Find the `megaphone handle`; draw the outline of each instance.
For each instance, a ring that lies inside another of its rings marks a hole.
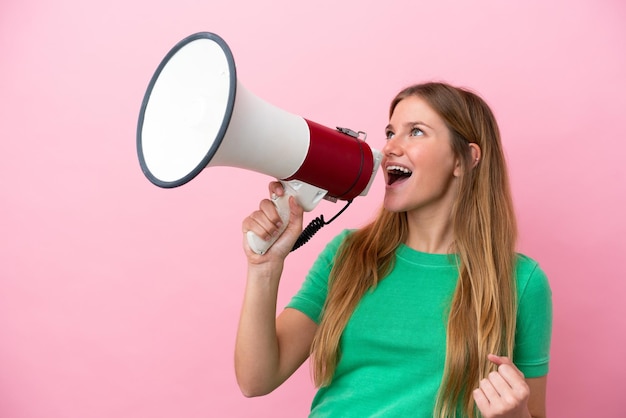
[[[282,234],[288,225],[290,216],[289,199],[291,195],[288,188],[285,188],[285,193],[281,197],[276,196],[272,200],[277,209],[282,221],[282,225],[277,234],[269,240],[263,240],[251,231],[247,232],[248,243],[251,249],[256,253],[262,255],[267,251]]]

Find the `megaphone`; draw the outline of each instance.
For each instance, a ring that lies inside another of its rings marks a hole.
[[[366,195],[374,179],[382,157],[381,153],[367,145],[362,133],[342,128],[332,129],[275,107],[246,90],[237,79],[233,56],[226,42],[215,33],[199,32],[186,37],[175,45],[162,60],[150,81],[142,102],[137,129],[137,149],[140,166],[145,175],[154,185],[164,188],[178,187],[190,181],[207,167],[218,166],[237,167],[265,174],[282,181],[286,192],[284,197],[274,199],[285,228],[289,218],[288,196],[294,196],[305,211],[311,211],[322,199],[351,201],[354,197]],[[266,241],[249,232],[248,240],[253,251],[261,254],[267,251],[275,240]]]

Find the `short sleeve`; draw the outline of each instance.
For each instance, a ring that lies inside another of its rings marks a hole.
[[[541,377],[547,375],[549,367],[552,326],[552,294],[548,280],[545,274],[536,262],[524,256],[520,256],[517,272],[518,298],[518,309],[514,357],[514,362],[527,378]]]
[[[334,258],[341,244],[350,231],[344,230],[327,244],[314,263],[300,289],[292,298],[286,307],[296,309],[304,313],[315,322],[319,324],[323,307],[328,293],[328,279],[332,268],[334,264]]]

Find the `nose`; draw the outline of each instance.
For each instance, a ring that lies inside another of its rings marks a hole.
[[[395,136],[395,137],[386,140],[385,144],[382,149],[382,151],[385,156],[392,155],[396,156],[401,154],[402,152],[401,143],[400,145],[399,137]]]

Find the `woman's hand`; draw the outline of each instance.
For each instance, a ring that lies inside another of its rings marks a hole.
[[[250,214],[242,223],[242,230],[244,234],[244,250],[250,263],[258,264],[276,258],[283,260],[289,253],[302,230],[303,209],[297,203],[293,197],[289,197],[289,203],[290,213],[289,222],[285,230],[282,234],[264,255],[256,254],[249,246],[246,235],[249,230],[262,239],[268,240],[280,233],[280,229],[282,225],[282,220],[274,203],[269,199],[265,199],[260,202],[259,209]],[[280,182],[274,181],[269,184],[270,195],[283,196],[285,192]]]
[[[530,394],[530,390],[521,371],[517,368],[509,358],[489,354],[488,359],[498,366],[497,371],[491,372],[488,377],[480,381],[479,387],[473,391],[473,396],[477,406],[484,418],[506,417],[515,418],[531,418],[527,405]]]

